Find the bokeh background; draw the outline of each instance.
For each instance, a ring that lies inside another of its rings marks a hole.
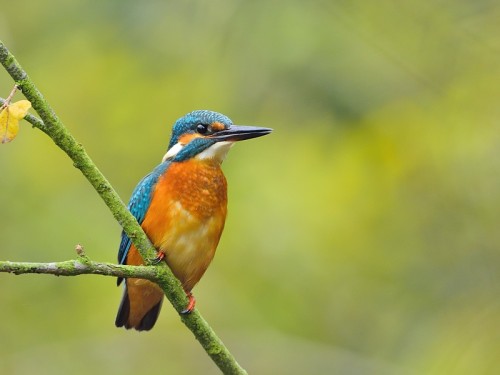
[[[31,1],[3,1],[0,10],[0,37],[23,65],[70,131],[82,144],[125,201],[140,178],[159,162],[165,151],[173,121],[192,109],[212,109],[228,115],[236,123],[274,127],[273,135],[236,145],[223,165],[229,182],[229,217],[214,263],[195,290],[200,310],[250,374],[492,374],[500,372],[500,103],[500,3],[491,0],[459,1],[224,1]],[[153,332],[139,333],[116,329],[113,323],[121,292],[114,279],[97,276],[58,278],[50,276],[0,274],[0,374],[214,374],[218,371],[167,303]],[[93,260],[115,262],[120,228],[92,188],[62,152],[43,133],[24,123],[15,142],[0,147],[0,260],[49,262],[74,258],[74,246],[80,242]],[[0,96],[8,96],[14,82],[0,70]]]

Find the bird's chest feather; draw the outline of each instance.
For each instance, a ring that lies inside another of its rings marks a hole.
[[[157,249],[164,252],[168,264],[187,289],[192,288],[203,274],[213,257],[223,229],[227,210],[227,190],[226,181],[219,165],[194,160],[172,164],[158,181],[153,194],[151,203],[142,226]]]

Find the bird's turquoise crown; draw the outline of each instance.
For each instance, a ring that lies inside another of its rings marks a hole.
[[[224,125],[227,130],[233,123],[227,116],[213,111],[205,110],[195,110],[178,119],[175,123],[172,130],[172,134],[168,148],[169,149],[177,143],[181,135],[188,133],[196,133],[198,125],[203,125],[207,126],[215,122],[218,122]]]

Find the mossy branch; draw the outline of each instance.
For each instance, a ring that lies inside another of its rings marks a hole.
[[[80,170],[85,177],[92,185],[108,207],[115,218],[132,241],[144,259],[153,259],[156,255],[156,251],[140,226],[121,200],[115,190],[91,160],[84,148],[69,132],[24,70],[2,42],[0,40],[0,62],[18,86],[24,95],[31,103],[33,108],[42,120],[30,115],[25,117],[32,125],[45,133],[71,158],[74,166]],[[223,373],[232,374],[246,374],[245,370],[241,368],[233,356],[196,309],[190,315],[181,315],[181,320],[193,333],[202,346]],[[188,302],[180,283],[163,261],[159,266],[150,266],[150,268],[159,271],[157,282],[164,291],[166,296],[178,312],[182,311]],[[100,273],[90,271],[96,270],[96,263],[88,263],[85,269],[92,273]]]
[[[86,274],[93,274],[126,278],[127,277],[143,278],[157,283],[163,276],[163,269],[147,266],[138,266],[120,265],[109,263],[103,263],[95,262],[84,256],[78,256],[77,259],[58,262],[43,263],[23,262],[0,261],[0,272],[11,273],[18,275],[23,274],[48,274],[58,276],[74,276]]]

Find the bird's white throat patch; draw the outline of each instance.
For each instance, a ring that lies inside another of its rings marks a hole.
[[[221,163],[225,158],[229,150],[235,142],[222,141],[214,144],[208,148],[204,150],[194,157],[199,160],[212,159]],[[163,162],[168,159],[174,158],[184,147],[186,145],[179,143],[177,143],[169,149],[162,159],[162,163]]]
[[[196,154],[195,158],[201,160],[208,159],[212,159],[217,161],[221,163],[225,158],[230,148],[233,146],[234,142],[221,141],[214,144],[197,155]]]

